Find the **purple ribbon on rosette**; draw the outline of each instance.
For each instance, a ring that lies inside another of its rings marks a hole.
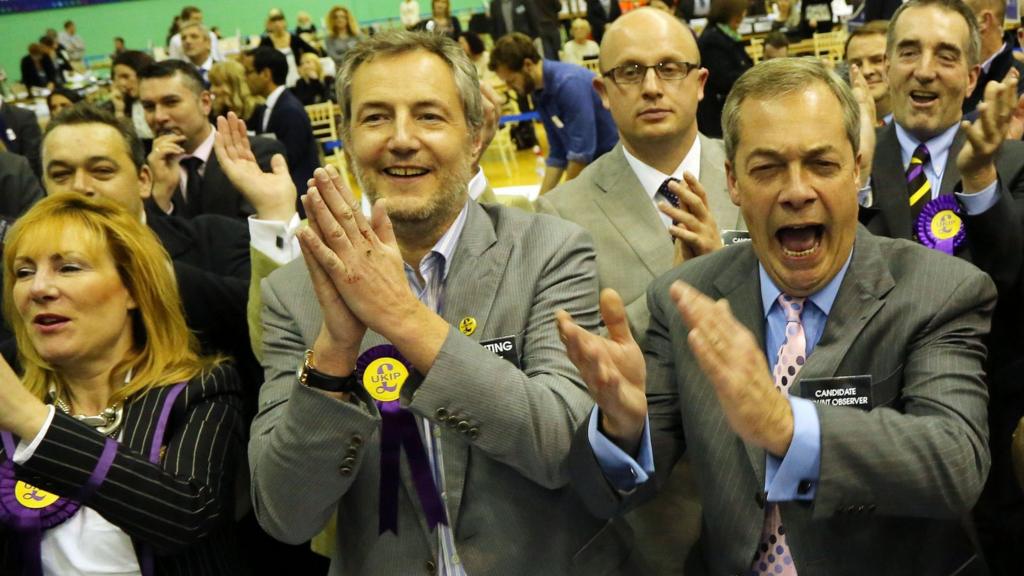
[[[966,227],[963,221],[962,210],[959,204],[952,195],[942,195],[930,201],[923,207],[916,221],[915,229],[919,242],[925,246],[952,255],[956,249],[962,245],[966,238]],[[954,219],[958,225],[957,229],[952,228]],[[943,233],[937,235],[936,229]]]
[[[413,414],[401,406],[399,399],[387,401],[375,400],[382,418],[379,491],[379,535],[389,531],[398,534],[398,495],[400,458],[403,447],[409,465],[411,476],[429,527],[432,531],[438,524],[447,524],[445,509],[433,477],[429,460]],[[369,349],[358,357],[355,369],[355,377],[365,385],[364,374],[368,366],[377,360],[389,358],[408,368],[411,376],[411,366],[393,345],[380,345]]]

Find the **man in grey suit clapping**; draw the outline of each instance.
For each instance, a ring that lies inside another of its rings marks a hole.
[[[310,225],[298,234],[304,257],[278,269],[262,283],[263,362],[267,374],[249,446],[255,510],[261,525],[274,537],[291,542],[305,542],[337,516],[331,574],[558,575],[626,574],[628,545],[616,524],[591,517],[569,485],[567,459],[573,433],[594,405],[576,371],[565,355],[555,328],[554,310],[568,308],[591,330],[597,327],[597,284],[593,247],[582,229],[556,219],[468,200],[469,167],[481,144],[483,113],[475,68],[457,45],[443,36],[403,31],[378,34],[349,49],[338,79],[342,134],[363,192],[376,202],[368,219],[336,171],[318,169],[304,201]]]
[[[632,340],[621,299],[611,290],[602,294],[601,308],[610,336],[602,339],[573,324],[569,314],[560,313],[559,332],[598,405],[575,439],[570,464],[574,483],[593,512],[612,517],[649,495],[684,450],[690,457],[703,503],[703,536],[689,563],[714,574],[854,575],[985,573],[961,522],[981,492],[989,466],[982,338],[987,334],[996,295],[991,279],[973,266],[907,241],[874,237],[857,223],[859,176],[859,108],[849,88],[819,62],[783,58],[759,64],[738,80],[726,103],[723,117],[729,190],[750,228],[751,241],[686,263],[654,281],[647,296],[652,317],[643,350]]]

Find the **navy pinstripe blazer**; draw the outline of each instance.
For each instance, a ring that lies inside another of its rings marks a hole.
[[[233,526],[234,483],[242,455],[241,384],[232,366],[223,364],[190,381],[174,402],[164,438],[162,465],[152,464],[148,458],[161,406],[172,387],[159,387],[131,400],[125,407],[123,435],[115,457],[105,479],[85,503],[130,536],[138,551],[144,544],[154,552],[156,575],[215,575],[236,574],[241,571]],[[23,465],[15,467],[17,478],[54,494],[78,494],[98,463],[107,438],[58,410],[47,433],[31,458]],[[18,574],[17,544],[11,533],[0,533],[0,574]]]

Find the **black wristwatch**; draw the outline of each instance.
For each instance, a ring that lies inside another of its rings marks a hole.
[[[313,353],[313,350],[307,350],[304,359],[303,364],[298,368],[297,376],[299,383],[305,386],[329,392],[340,392],[351,393],[356,391],[359,386],[354,373],[346,376],[337,377],[328,375],[318,371],[314,368],[311,361]]]

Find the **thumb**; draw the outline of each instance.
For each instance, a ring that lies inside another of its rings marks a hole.
[[[623,302],[619,294],[613,289],[607,288],[601,291],[600,298],[600,309],[602,318],[608,330],[609,335],[612,340],[620,344],[628,343],[633,340]]]
[[[279,175],[290,176],[286,161],[282,154],[278,153],[273,155],[271,159],[271,169],[274,175]]]
[[[378,238],[384,245],[397,245],[397,241],[394,232],[392,223],[387,213],[387,199],[379,199],[373,206],[371,212],[371,227]]]

